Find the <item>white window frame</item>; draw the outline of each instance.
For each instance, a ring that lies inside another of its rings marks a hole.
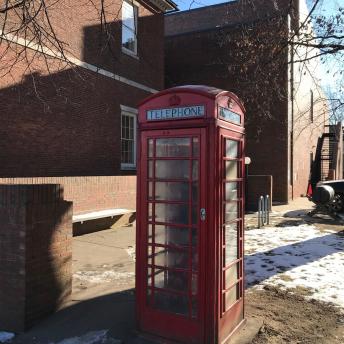
[[[138,48],[137,50],[138,44],[138,34],[137,36],[138,28],[138,12],[139,7],[137,2],[133,1],[125,0],[123,0],[122,5],[122,35],[121,42],[122,52],[123,52],[133,57],[139,58],[138,57]],[[135,39],[134,44],[134,51],[131,50],[127,48],[123,45],[123,28],[124,26],[128,29],[132,31],[132,29],[126,26],[125,25],[123,21],[123,9],[125,5],[124,4],[131,6],[133,8],[134,18],[134,22],[135,30],[134,35]]]
[[[136,169],[136,155],[137,135],[137,120],[138,110],[134,108],[123,105],[120,105],[121,111],[121,124],[120,128],[121,132],[120,134],[121,142],[120,149],[121,165],[121,169],[124,170],[131,170]],[[123,163],[122,160],[122,117],[123,115],[131,117],[134,119],[133,124],[134,128],[133,133],[134,137],[133,158],[134,163]]]

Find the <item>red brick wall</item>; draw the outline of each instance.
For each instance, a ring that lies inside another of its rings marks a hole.
[[[72,176],[115,175],[132,175],[137,172],[121,170],[120,163],[121,139],[120,105],[137,108],[137,104],[152,93],[82,68],[40,55],[28,48],[25,53],[29,63],[23,58],[16,61],[14,68],[10,69],[24,47],[12,43],[7,51],[7,41],[1,41],[0,49],[1,61],[0,96],[0,177]],[[105,0],[107,27],[112,38],[108,41],[101,34],[99,13],[91,3],[67,0],[49,8],[50,17],[58,38],[65,42],[65,53],[131,80],[154,89],[162,89],[164,81],[163,38],[163,15],[155,12],[145,3],[139,5],[138,33],[138,54],[137,58],[124,54],[121,49],[121,1]]]
[[[0,186],[3,184],[59,184],[63,187],[64,193],[64,199],[73,202],[73,208],[74,214],[99,210],[115,208],[136,209],[136,176],[85,176],[83,177],[46,177],[24,178],[0,178]]]
[[[272,176],[266,175],[250,175],[247,177],[246,188],[246,210],[253,211],[258,211],[258,201],[261,195],[265,197],[267,194],[272,201],[273,180]]]
[[[72,203],[64,201],[58,185],[0,185],[0,319],[1,329],[14,332],[24,331],[48,314],[56,310],[72,291]]]
[[[130,172],[122,171],[120,166],[121,160],[120,154],[121,140],[120,105],[136,108],[139,101],[147,97],[149,93],[81,68],[76,68],[59,71],[57,66],[51,60],[51,70],[57,69],[49,75],[41,68],[42,58],[38,58],[31,67],[35,74],[29,75],[19,82],[26,65],[18,63],[12,74],[2,78],[0,84],[4,86],[0,91],[1,124],[0,129],[0,177],[68,176],[132,174],[136,171]],[[13,76],[16,82],[12,81]]]
[[[288,78],[287,57],[285,52],[280,54],[281,64],[285,63],[285,69],[277,75],[269,75],[268,71],[257,80],[253,77],[249,82],[241,76],[240,67],[243,63],[235,54],[236,47],[226,42],[226,36],[241,38],[242,27],[237,27],[190,33],[167,37],[165,41],[166,81],[167,86],[187,84],[204,84],[232,91],[245,101],[246,115],[245,119],[246,137],[246,156],[250,157],[252,161],[248,168],[251,175],[273,175],[274,182],[273,197],[275,201],[288,202],[288,104],[286,95]],[[253,26],[249,36],[253,39],[258,36],[261,30],[260,26]],[[265,46],[263,52],[267,57],[271,50],[271,46]],[[263,80],[265,87],[258,88],[254,86]],[[281,25],[282,30],[287,30],[287,22]],[[271,31],[274,23],[268,23]],[[269,114],[266,109],[269,105]]]
[[[249,0],[238,0],[211,6],[203,7],[184,12],[174,13],[171,15],[166,16],[165,25],[165,35],[169,36],[210,29],[215,27],[219,28],[224,26],[233,25],[265,18],[280,14],[288,14],[290,8],[297,10],[297,5],[292,3],[292,2],[296,3],[298,1],[282,0]],[[294,13],[293,9],[291,12]]]

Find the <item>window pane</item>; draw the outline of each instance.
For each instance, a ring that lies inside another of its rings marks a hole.
[[[127,49],[131,51],[136,52],[136,40],[135,33],[132,31],[123,26],[122,29],[122,45]]]
[[[197,206],[193,206],[192,209],[192,223],[193,225],[197,225],[198,221],[199,211],[200,211],[198,207]]]
[[[192,281],[191,285],[192,293],[193,295],[197,294],[198,286],[198,275],[193,273],[192,276]]]
[[[187,269],[189,265],[189,253],[186,249],[185,251],[177,250],[170,248],[155,247],[155,265],[168,268],[182,268]]]
[[[198,269],[198,255],[197,248],[193,248],[192,251],[192,270],[197,271]]]
[[[190,139],[188,138],[163,138],[161,139],[156,139],[156,156],[159,157],[188,157],[191,155],[190,152],[191,145],[190,144]]]
[[[239,195],[239,189],[238,191],[239,183],[237,182],[232,182],[228,183],[225,183],[225,199],[226,201],[237,200]]]
[[[236,301],[239,298],[238,287],[239,289],[238,285],[235,285],[234,287],[229,290],[229,291],[225,293],[225,310],[227,311]]]
[[[184,272],[167,270],[157,270],[156,268],[155,272],[154,281],[154,286],[158,288],[175,290],[178,291],[183,291],[187,292],[188,290],[188,272]]]
[[[225,276],[225,286],[226,290],[228,288],[236,282],[238,282],[237,281],[239,277],[238,273],[239,271],[239,264],[234,264],[224,272]]]
[[[193,182],[192,185],[192,203],[198,203],[198,182]]]
[[[226,145],[225,150],[226,148],[225,156],[228,158],[237,158],[238,156],[238,149],[239,145],[238,144],[239,142],[237,141],[226,139]]]
[[[188,228],[180,228],[168,226],[160,225],[156,225],[155,228],[155,243],[164,245],[187,246],[189,245],[190,238],[189,240],[190,229]]]
[[[152,241],[152,224],[149,224],[148,227],[148,242],[151,243]]]
[[[148,217],[149,221],[152,221],[153,220],[152,207],[153,209],[152,204],[153,203],[149,203],[148,206]]]
[[[153,139],[149,139],[148,142],[148,149],[149,153],[148,155],[149,157],[153,157],[154,145],[154,141]]]
[[[152,285],[152,268],[148,267],[147,272],[147,285],[150,286]]]
[[[238,218],[238,206],[237,202],[234,202],[230,203],[226,203],[225,206],[225,221],[228,222],[232,221],[233,220]]]
[[[225,246],[225,266],[229,265],[234,260],[238,259],[238,232],[237,228],[238,224],[234,223],[229,225],[224,226]]]
[[[148,174],[149,178],[153,178],[153,169],[154,167],[153,160],[149,160],[148,163]]]
[[[122,4],[122,22],[125,27],[135,32],[135,11],[133,6],[127,2],[124,1]]]
[[[198,160],[194,160],[192,163],[192,180],[198,180],[199,168],[199,164]]]
[[[184,201],[188,201],[189,199],[189,184],[186,182],[156,182],[155,187],[155,196],[156,200],[167,200]]]
[[[189,311],[189,300],[187,296],[181,295],[177,295],[161,292],[157,290],[154,290],[154,304],[157,309],[170,312],[172,313],[184,315],[188,315]]]
[[[148,265],[152,265],[153,263],[153,259],[152,246],[148,246],[147,251],[148,262],[147,260]]]
[[[188,224],[189,222],[189,217],[188,215],[189,207],[188,205],[180,204],[163,204],[157,203],[155,206],[155,220],[158,222],[163,222],[181,224]]]
[[[199,155],[199,142],[198,138],[193,138],[193,155],[194,157],[198,157]]]
[[[130,115],[122,114],[121,117],[121,162],[128,164],[135,164],[135,134],[134,136],[135,130],[135,117]]]
[[[193,297],[192,300],[192,318],[197,318],[198,308],[198,301],[196,297]]]
[[[165,179],[189,179],[189,161],[187,160],[156,160],[156,178]]]
[[[238,177],[238,166],[239,162],[237,161],[225,161],[225,179],[229,180],[230,179],[237,179]]]

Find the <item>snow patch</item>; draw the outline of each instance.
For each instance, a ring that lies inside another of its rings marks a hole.
[[[283,289],[298,289],[303,291],[306,298],[313,298],[336,305],[344,310],[344,276],[343,272],[344,260],[344,239],[334,231],[320,231],[313,225],[301,225],[299,226],[272,227],[250,230],[245,233],[245,248],[246,252],[245,265],[246,283],[248,287],[262,288],[265,284],[277,286]]]
[[[74,337],[66,339],[63,340],[55,344],[109,344],[121,344],[122,342],[121,340],[110,338],[108,338],[107,334],[108,330],[102,330],[98,331],[93,331],[79,337]],[[53,344],[55,343],[51,343],[49,344]]]
[[[135,247],[131,246],[128,246],[127,250],[126,248],[126,251],[130,257],[131,257],[134,262],[136,261],[136,254]]]
[[[10,341],[11,340],[15,337],[15,334],[8,332],[1,332],[0,330],[0,343],[5,343]]]
[[[94,283],[112,282],[114,281],[126,283],[128,279],[131,279],[135,277],[135,273],[133,272],[120,272],[112,270],[108,270],[106,271],[79,271],[75,272],[73,276],[75,279],[83,282]]]

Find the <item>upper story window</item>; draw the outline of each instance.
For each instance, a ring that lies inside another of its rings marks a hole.
[[[137,55],[137,25],[138,7],[131,3],[123,0],[122,9],[122,51]]]

